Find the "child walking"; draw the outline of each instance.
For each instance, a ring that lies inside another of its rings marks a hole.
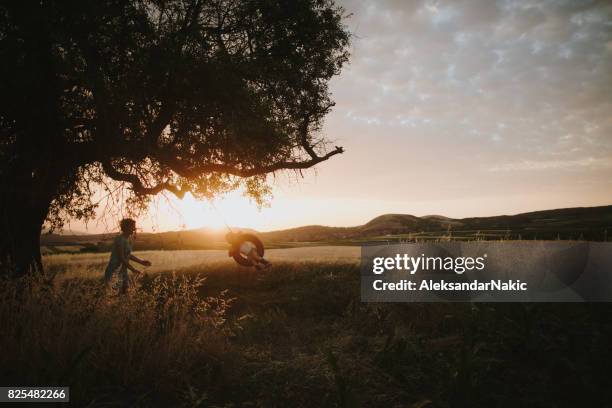
[[[128,268],[135,274],[140,274],[140,271],[130,265],[130,261],[134,261],[144,266],[151,266],[151,262],[147,260],[141,259],[131,254],[132,250],[132,242],[135,238],[136,224],[135,220],[127,218],[120,221],[121,234],[114,238],[112,246],[110,258],[104,276],[104,281],[107,288],[109,287],[113,274],[117,271],[121,282],[121,294],[126,293],[129,285]]]

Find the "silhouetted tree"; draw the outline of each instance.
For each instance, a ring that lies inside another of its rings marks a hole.
[[[147,197],[166,190],[181,198],[188,191],[199,197],[210,197],[241,185],[256,199],[266,191],[265,175],[279,170],[308,168],[343,151],[340,147],[330,148],[320,133],[323,118],[333,106],[327,84],[347,60],[349,35],[342,21],[344,11],[329,0],[131,0],[51,1],[51,0],[3,2],[0,6],[0,253],[2,262],[16,266],[17,275],[41,266],[40,233],[45,221],[53,228],[61,227],[67,217],[86,219],[94,215],[96,186],[110,178],[130,186],[130,204],[143,205]]]

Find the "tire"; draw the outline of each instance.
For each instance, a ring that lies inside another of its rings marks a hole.
[[[229,256],[233,257],[236,262],[240,265],[249,267],[254,266],[252,262],[241,254],[239,249],[243,242],[249,241],[255,245],[257,252],[260,257],[264,257],[264,247],[262,242],[259,238],[252,234],[241,234],[237,242],[231,247],[229,252]]]

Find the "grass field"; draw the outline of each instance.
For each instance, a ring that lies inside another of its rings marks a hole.
[[[0,381],[4,384],[69,385],[74,406],[297,407],[549,407],[610,406],[612,395],[612,308],[606,304],[369,304],[360,303],[358,259],[359,247],[269,250],[274,267],[264,273],[231,264],[223,251],[161,251],[141,254],[156,263],[126,298],[103,291],[100,282],[107,254],[52,255],[44,258],[48,270],[59,272],[51,285],[34,280],[27,283],[1,282],[0,326],[4,330],[0,342]]]
[[[237,266],[232,258],[228,256],[227,250],[171,250],[167,251],[138,251],[133,253],[142,258],[150,260],[153,264],[150,268],[136,266],[148,273],[156,274],[162,272],[170,272],[199,266],[208,267],[212,266],[233,269]],[[43,256],[45,267],[48,273],[53,274],[59,271],[59,276],[65,278],[92,278],[97,277],[101,278],[109,258],[109,253],[67,253]],[[350,246],[318,246],[283,249],[266,249],[266,257],[273,262],[283,262],[302,263],[307,262],[358,263],[360,256],[360,247]]]

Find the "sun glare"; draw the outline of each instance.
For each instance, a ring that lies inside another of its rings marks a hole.
[[[238,191],[229,194],[213,201],[199,200],[188,194],[181,200],[171,197],[162,198],[151,204],[149,209],[150,219],[146,224],[150,224],[151,230],[173,230],[202,228],[217,229],[223,229],[227,225],[248,228],[261,228],[261,213],[254,202]]]

